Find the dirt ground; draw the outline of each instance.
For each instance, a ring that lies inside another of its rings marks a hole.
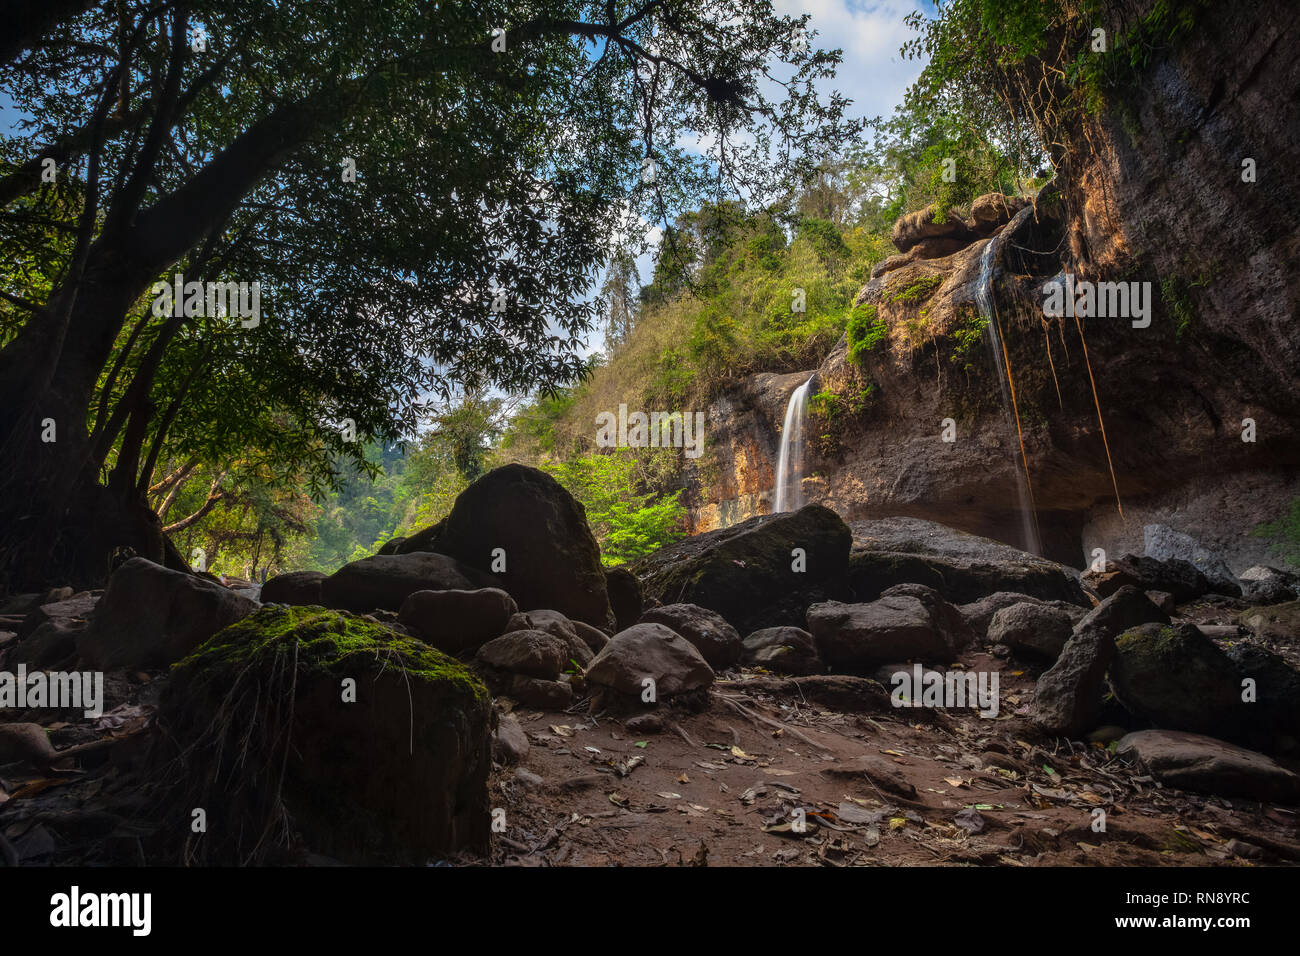
[[[972,710],[893,708],[885,688],[842,677],[781,679],[760,670],[745,670],[715,682],[704,712],[665,710],[659,732],[629,731],[623,719],[589,714],[585,701],[566,712],[541,712],[497,702],[520,722],[531,746],[521,766],[500,766],[489,779],[489,803],[498,826],[488,858],[464,855],[448,862],[459,865],[556,866],[915,866],[946,865],[1225,866],[1290,865],[1300,862],[1300,809],[1168,790],[1097,742],[1072,744],[1042,736],[1026,716],[1040,669],[973,647],[954,666],[999,673],[999,715],[984,719]],[[152,832],[138,777],[125,770],[146,743],[160,684],[156,674],[111,672],[106,682],[107,712],[96,721],[70,713],[45,724],[58,748],[115,737],[116,748],[85,755],[78,769],[47,770],[15,764],[0,769],[0,843],[5,862],[39,866],[147,864],[142,842]],[[1182,612],[1199,623],[1224,623],[1233,609],[1207,606]],[[1272,647],[1300,665],[1300,642]]]
[[[997,718],[982,718],[973,711],[940,711],[903,708],[846,713],[811,702],[798,689],[775,695],[763,688],[767,674],[744,672],[738,680],[717,682],[706,713],[675,713],[658,734],[632,734],[617,719],[597,719],[581,712],[514,711],[532,746],[521,767],[502,767],[489,783],[492,806],[504,810],[504,831],[494,836],[493,864],[536,866],[736,866],[765,865],[892,866],[940,865],[1241,866],[1300,861],[1296,809],[1166,790],[1099,743],[1084,745],[1045,740],[1017,710],[1031,696],[1037,672],[976,652],[962,662],[970,669],[999,669],[1002,710]]]

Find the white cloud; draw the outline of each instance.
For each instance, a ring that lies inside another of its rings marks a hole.
[[[890,114],[901,101],[905,90],[919,74],[924,62],[904,59],[898,52],[903,43],[915,35],[904,22],[906,15],[917,8],[932,15],[933,4],[894,0],[866,3],[855,0],[775,0],[778,13],[796,16],[806,13],[811,15],[811,27],[817,33],[813,42],[822,49],[841,49],[844,58],[837,73],[835,88],[853,101],[852,114],[865,117]]]

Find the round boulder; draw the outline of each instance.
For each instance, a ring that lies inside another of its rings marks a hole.
[[[570,652],[568,642],[544,631],[534,630],[525,630],[507,633],[480,646],[475,658],[479,663],[501,671],[549,680],[555,680],[567,664]]]
[[[987,640],[994,644],[1004,644],[1013,649],[1047,661],[1055,661],[1072,635],[1074,621],[1068,612],[1045,604],[1020,603],[995,612],[987,632]]]
[[[77,650],[84,662],[97,669],[158,666],[177,662],[214,634],[258,610],[258,603],[191,574],[171,570],[136,556],[115,570],[86,630],[77,637]]]
[[[613,636],[603,650],[593,659],[586,672],[587,683],[599,696],[601,706],[621,699],[626,702],[643,702],[646,691],[653,688],[653,703],[683,694],[707,688],[713,683],[714,673],[695,645],[666,626],[656,623],[640,623]]]
[[[439,649],[452,654],[477,648],[486,641],[504,634],[515,610],[515,601],[504,591],[495,587],[473,590],[415,591],[403,601],[399,614],[399,622],[416,631],[426,642]]]
[[[323,606],[322,591],[322,582],[327,578],[324,573],[317,571],[292,571],[271,578],[262,586],[260,599],[263,604],[271,603],[298,606]]]
[[[684,603],[663,606],[644,612],[640,622],[662,624],[684,637],[694,645],[714,671],[728,668],[739,662],[743,648],[739,633],[718,613],[694,604]]]
[[[399,611],[405,599],[418,590],[471,590],[501,586],[501,582],[492,576],[443,554],[416,552],[407,554],[376,555],[349,563],[325,579],[321,585],[323,603],[328,607],[359,612],[381,609]]]
[[[492,470],[472,483],[457,499],[436,542],[438,550],[476,568],[492,571],[495,562],[504,560],[504,569],[498,573],[505,589],[514,597],[521,610],[552,608],[569,617],[599,627],[612,627],[613,623],[599,549],[587,523],[583,506],[552,477],[535,468],[514,464]]]

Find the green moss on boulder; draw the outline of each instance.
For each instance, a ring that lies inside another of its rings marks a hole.
[[[296,851],[311,851],[354,863],[420,862],[462,850],[485,851],[489,834],[486,780],[490,765],[491,700],[485,687],[467,667],[437,650],[368,617],[310,606],[265,608],[220,632],[173,668],[159,707],[159,724],[169,745],[161,775],[173,784],[166,803],[183,820],[198,806],[207,812],[208,832],[188,840],[185,861],[236,864],[290,860]]]
[[[1129,712],[1162,728],[1206,733],[1229,738],[1235,736],[1244,716],[1236,668],[1226,655],[1192,624],[1174,626],[1151,623],[1127,630],[1115,640],[1116,653],[1109,670],[1110,683],[1117,700]]]

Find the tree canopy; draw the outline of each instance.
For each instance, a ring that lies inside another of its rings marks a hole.
[[[839,54],[817,49],[806,17],[785,17],[761,0],[506,3],[393,0],[370,4],[249,0],[121,1],[58,5],[58,16],[20,34],[22,47],[0,65],[0,85],[25,120],[0,142],[0,247],[13,254],[0,279],[0,430],[7,500],[20,485],[42,491],[8,512],[3,564],[45,567],[68,547],[70,512],[143,505],[157,471],[192,459],[261,461],[318,489],[336,478],[340,456],[364,462],[362,437],[385,441],[413,434],[431,399],[462,389],[553,389],[583,372],[583,337],[601,317],[594,283],[614,248],[707,203],[764,204],[810,174],[821,156],[858,133],[844,97],[816,89],[834,70]],[[208,314],[154,314],[151,286],[179,273],[185,281],[259,284],[261,314],[250,324]],[[115,531],[67,573],[91,577],[110,543],[161,556],[156,530]],[[40,547],[17,558],[17,543],[40,539]],[[40,438],[53,420],[58,440]]]

